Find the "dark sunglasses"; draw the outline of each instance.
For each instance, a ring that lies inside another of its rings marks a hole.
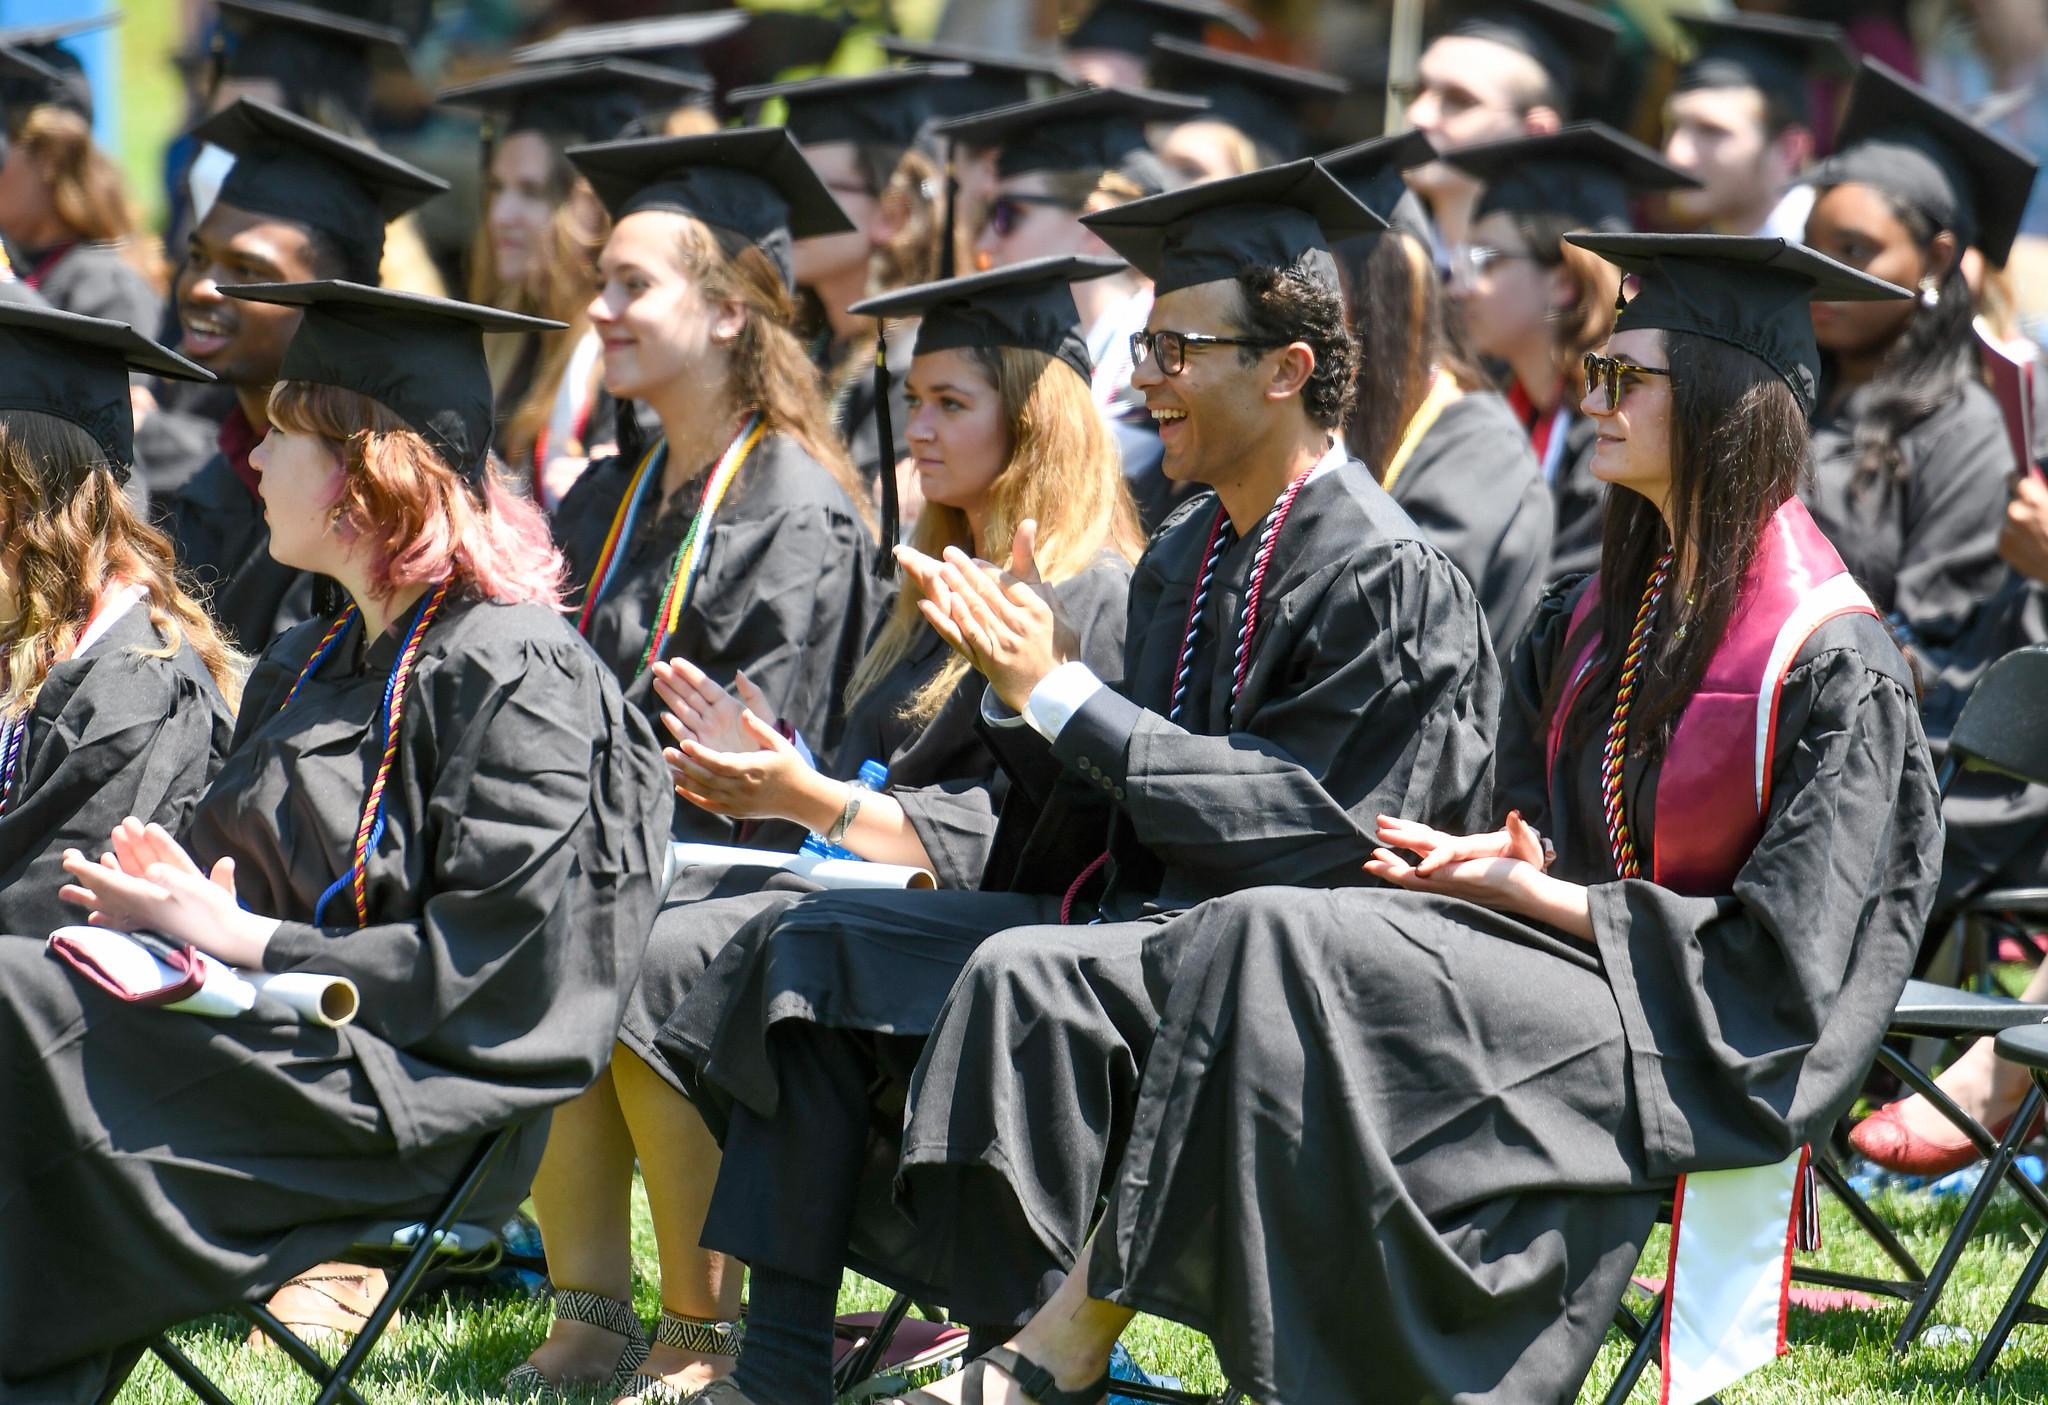
[[[1013,233],[1031,206],[1062,209],[1070,213],[1078,213],[1078,207],[1065,200],[1049,195],[1017,194],[1004,194],[996,197],[988,207],[987,222],[991,231],[999,238],[1007,238]]]
[[[1219,336],[1170,330],[1141,330],[1130,334],[1130,344],[1134,369],[1155,358],[1161,373],[1171,376],[1180,374],[1185,368],[1187,350],[1191,347],[1218,346],[1236,346],[1269,349],[1288,344],[1278,341]]]
[[[1585,382],[1589,390],[1596,385],[1604,388],[1607,406],[1611,409],[1618,407],[1625,377],[1654,375],[1670,378],[1672,374],[1668,368],[1654,368],[1638,365],[1588,351],[1583,360]]]

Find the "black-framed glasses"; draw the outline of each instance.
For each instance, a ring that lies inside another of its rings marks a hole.
[[[1075,214],[1079,214],[1079,207],[1067,200],[1049,195],[1006,193],[995,197],[988,206],[987,222],[991,231],[999,238],[1007,238],[1014,232],[1031,207],[1057,208]]]
[[[1618,407],[1624,379],[1631,376],[1661,376],[1669,379],[1672,375],[1671,369],[1646,367],[1589,351],[1585,354],[1583,363],[1585,382],[1589,390],[1596,385],[1604,389],[1607,406],[1611,409]]]
[[[1134,369],[1145,365],[1147,361],[1156,358],[1159,370],[1169,376],[1180,374],[1185,369],[1187,351],[1191,347],[1222,346],[1250,347],[1267,350],[1288,344],[1275,340],[1216,336],[1185,331],[1144,329],[1131,333],[1130,345]]]

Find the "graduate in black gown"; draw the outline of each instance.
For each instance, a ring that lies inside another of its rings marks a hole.
[[[375,285],[388,220],[446,188],[444,182],[381,152],[253,99],[242,99],[199,126],[192,135],[229,153],[233,161],[215,199],[192,231],[174,286],[182,350],[233,389],[236,403],[218,429],[218,451],[190,479],[154,504],[159,520],[176,545],[181,566],[205,593],[215,619],[240,648],[255,653],[315,612],[313,577],[272,557],[250,454],[266,432],[269,393],[298,320],[296,309],[244,303],[222,296],[223,284],[341,278]]]
[[[10,1134],[0,1146],[0,1399],[90,1402],[112,1392],[143,1342],[165,1326],[269,1290],[349,1243],[365,1219],[418,1217],[440,1199],[486,1133],[518,1123],[526,1129],[472,1209],[487,1222],[517,1206],[540,1149],[541,1114],[585,1088],[605,1064],[659,894],[670,800],[647,724],[558,613],[562,568],[536,509],[489,474],[491,404],[479,328],[515,325],[496,311],[331,282],[240,288],[241,295],[308,306],[272,400],[272,430],[257,453],[277,553],[343,581],[352,604],[283,637],[255,666],[230,755],[179,838],[129,823],[112,835],[113,867],[72,851],[65,900],[108,927],[154,930],[240,967],[343,975],[360,989],[360,1015],[344,1029],[299,1022],[266,1003],[235,1020],[124,1004],[48,954],[40,935],[0,936],[0,1047]]]
[[[703,136],[630,140],[573,148],[569,153],[616,221],[600,261],[603,283],[589,310],[604,346],[604,384],[619,401],[619,455],[592,463],[554,514],[555,530],[571,568],[570,618],[643,711],[658,712],[649,663],[684,656],[725,687],[743,670],[766,697],[774,717],[819,745],[831,745],[841,721],[841,700],[877,613],[874,531],[863,488],[833,430],[815,373],[791,328],[790,241],[846,228],[846,216],[782,128],[749,128]],[[731,822],[686,805],[675,816],[678,837],[725,841]],[[649,445],[640,439],[639,403],[658,416],[662,434]]]
[[[528,1382],[600,1379],[629,1394],[657,1379],[686,1390],[731,1367],[740,1271],[699,1248],[704,1204],[717,1174],[717,1146],[689,1101],[699,1090],[662,1052],[659,1032],[736,929],[820,886],[797,875],[742,862],[683,867],[658,918],[609,1074],[556,1118],[533,1197],[548,1249],[558,1323],[518,1376]],[[1121,269],[1118,260],[1055,259],[891,293],[857,305],[917,348],[907,383],[913,416],[905,427],[925,501],[912,542],[930,557],[950,547],[984,556],[1029,520],[1037,559],[1087,664],[1113,674],[1122,653],[1130,568],[1143,543],[1108,432],[1088,401],[1088,364],[1070,283]],[[729,693],[684,658],[653,668],[673,747],[668,754],[683,802],[743,821],[749,846],[791,852],[809,829],[863,859],[923,867],[946,889],[972,889],[986,860],[1007,784],[977,726],[982,680],[923,623],[915,588],[902,590],[848,687],[847,721],[835,746],[812,761],[761,719],[771,715],[743,674]],[[649,1350],[630,1306],[627,1199],[637,1152],[662,1266],[662,1314],[648,1360],[632,1375],[637,1353]],[[857,795],[847,784],[866,760],[888,766],[887,788]]]
[[[1865,60],[1854,84],[1838,152],[1812,174],[1818,195],[1806,228],[1809,246],[1917,291],[1910,306],[1815,307],[1815,336],[1828,361],[1813,430],[1814,475],[1804,495],[1819,524],[1909,645],[1940,652],[1956,646],[1979,603],[1997,591],[2005,572],[1995,549],[2015,457],[1996,401],[1980,382],[1971,295],[1962,270],[1963,253],[1974,246],[1992,267],[2005,263],[2037,171],[2035,158],[1874,60]]]
[[[1163,1001],[1122,1166],[1106,1176],[1107,1214],[1060,1290],[988,1365],[909,1399],[1071,1405],[1100,1398],[1111,1343],[1136,1310],[1164,1314],[1209,1334],[1232,1384],[1271,1405],[1359,1399],[1520,1402],[1574,1398],[1666,1195],[1686,1176],[1678,1276],[1702,1243],[1743,1246],[1724,1271],[1761,1274],[1757,1315],[1723,1338],[1734,1364],[1705,1379],[1676,1331],[1666,1373],[1674,1398],[1697,1399],[1775,1352],[1804,1155],[1854,1099],[1908,971],[1937,875],[1938,794],[1905,659],[1793,492],[1805,465],[1804,412],[1818,373],[1806,299],[1905,295],[1781,240],[1574,234],[1639,277],[1584,404],[1602,423],[1599,473],[1614,484],[1600,574],[1551,595],[1512,661],[1496,767],[1495,832],[1458,835],[1386,819],[1369,871],[1407,890],[1269,888],[1216,899],[1169,923],[1146,950],[1148,986]],[[1701,1208],[1742,1167],[1772,1194],[1716,1218]]]
[[[1086,976],[1121,1010],[1142,1001],[1141,947],[1166,912],[1257,882],[1362,883],[1372,815],[1388,811],[1464,824],[1483,812],[1498,682],[1477,603],[1463,576],[1420,535],[1336,439],[1357,375],[1329,241],[1384,226],[1311,160],[1106,210],[1090,223],[1160,288],[1135,378],[1163,425],[1167,472],[1208,485],[1155,536],[1132,582],[1122,676],[1112,687],[1072,655],[1019,550],[1006,583],[954,552],[944,562],[901,552],[928,598],[919,609],[989,680],[983,723],[1012,783],[979,893],[817,894],[740,931],[665,1030],[732,1110],[703,1242],[750,1263],[752,1323],[729,1400],[829,1400],[830,1317],[842,1264],[920,1291],[953,1278],[948,1242],[922,1233],[890,1203],[904,1081],[955,977],[978,947],[1092,953]],[[1008,1081],[1062,1057],[1055,1042],[1004,1050]],[[1072,1108],[1032,1135],[1080,1135]]]
[[[210,379],[205,371],[119,324],[36,308],[0,306],[0,357],[10,402],[0,413],[0,539],[8,543],[0,568],[0,931],[42,935],[77,918],[57,898],[65,849],[99,845],[128,814],[180,830],[220,763],[234,724],[232,701],[240,695],[238,664],[199,605],[177,583],[170,544],[136,517],[121,489],[132,455],[129,373]]]
[[[1480,599],[1497,652],[1506,655],[1533,613],[1547,581],[1555,510],[1527,435],[1483,371],[1461,356],[1445,323],[1446,297],[1433,255],[1432,236],[1419,200],[1403,183],[1402,171],[1428,162],[1434,153],[1426,137],[1413,131],[1324,154],[1318,159],[1361,200],[1390,221],[1390,235],[1346,241],[1336,250],[1346,282],[1347,314],[1362,349],[1358,403],[1345,429],[1352,454],[1374,468],[1383,487],[1468,577]]]
[[[1457,148],[1442,158],[1463,173],[1484,181],[1467,243],[1451,249],[1451,285],[1472,351],[1503,364],[1506,402],[1526,432],[1556,506],[1548,578],[1556,581],[1597,567],[1606,487],[1589,470],[1597,434],[1594,420],[1578,408],[1584,393],[1580,358],[1606,338],[1620,281],[1611,267],[1562,239],[1569,230],[1627,230],[1632,196],[1696,184],[1655,152],[1603,124],[1582,121],[1548,135]]]

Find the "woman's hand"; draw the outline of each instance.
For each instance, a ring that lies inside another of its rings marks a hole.
[[[733,818],[784,818],[815,828],[810,822],[825,807],[836,816],[843,799],[820,798],[819,791],[836,785],[806,764],[793,745],[749,707],[738,710],[743,750],[710,747],[692,735],[678,735],[679,745],[664,751],[679,796],[706,812]]]
[[[60,900],[87,909],[89,924],[125,931],[149,930],[189,944],[230,965],[258,969],[278,920],[245,911],[236,900],[233,859],[224,857],[206,874],[163,827],[128,817],[112,833],[110,850],[96,863],[76,849],[65,851],[63,865],[74,881],[59,889]]]
[[[680,659],[655,662],[651,668],[656,692],[663,702],[663,724],[677,742],[694,741],[713,750],[740,752],[756,750],[756,743],[741,721],[743,712],[749,709],[772,721],[766,698],[741,671],[734,680],[739,696],[735,697],[688,660]]]
[[[1514,858],[1545,869],[1548,863],[1539,834],[1515,812],[1510,812],[1502,829],[1477,835],[1455,836],[1412,821],[1385,815],[1376,816],[1377,839],[1385,848],[1409,851],[1418,855],[1417,872],[1425,877],[1436,873],[1451,864],[1475,859]]]
[[[1541,921],[1587,941],[1593,940],[1586,887],[1550,877],[1544,870],[1546,861],[1540,836],[1513,811],[1502,830],[1474,836],[1455,836],[1407,821],[1378,816],[1378,835],[1383,844],[1364,865],[1366,871],[1395,886],[1452,898]],[[1389,845],[1420,855],[1413,864]]]

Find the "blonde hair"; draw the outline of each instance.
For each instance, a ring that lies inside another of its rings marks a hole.
[[[544,138],[548,152],[548,184],[554,207],[527,278],[511,284],[498,278],[488,221],[480,221],[471,245],[469,301],[569,324],[565,332],[541,336],[530,385],[507,419],[501,438],[505,458],[518,465],[529,458],[552,414],[555,398],[573,357],[589,329],[588,305],[597,277],[597,258],[610,232],[610,218],[553,140]],[[530,341],[528,333],[487,334],[484,341],[493,387],[502,391]]]
[[[69,655],[92,618],[104,584],[115,579],[146,588],[150,621],[164,642],[161,649],[143,651],[150,657],[171,658],[188,642],[232,708],[240,702],[243,660],[228,644],[202,606],[178,583],[171,541],[136,515],[102,447],[81,427],[47,413],[9,409],[0,413],[0,520],[18,618],[0,633],[0,718],[15,720],[31,711],[51,668]]]
[[[1619,268],[1590,251],[1559,241],[1560,264],[1573,286],[1573,302],[1561,311],[1554,333],[1559,370],[1573,405],[1585,396],[1583,356],[1607,341],[1614,323],[1622,276]]]
[[[50,103],[33,107],[9,133],[9,140],[22,148],[48,186],[52,211],[65,228],[80,240],[117,245],[124,260],[143,275],[159,295],[167,288],[167,270],[159,243],[139,233],[139,222],[127,197],[121,174],[112,161],[92,143],[90,125],[80,113]]]
[[[1043,579],[1055,583],[1081,572],[1106,548],[1135,562],[1145,543],[1137,512],[1121,470],[1119,452],[1086,383],[1071,366],[1044,352],[1014,347],[969,349],[966,353],[998,393],[1009,437],[1009,458],[988,491],[984,548],[992,554],[1005,551],[1020,521],[1037,521],[1036,556]],[[928,628],[916,606],[920,595],[906,583],[872,647],[858,665],[846,691],[849,702],[874,688],[908,651],[913,640]],[[971,553],[976,549],[966,514],[959,508],[928,502],[917,519],[910,545],[935,557],[951,544]],[[956,654],[905,704],[904,717],[927,722],[959,685],[969,665]]]
[[[944,228],[941,220],[943,179],[931,157],[913,147],[897,158],[893,146],[855,142],[856,163],[877,193],[876,200],[884,208],[898,211],[904,217],[895,235],[871,252],[867,288],[871,295],[935,280]],[[826,378],[835,398],[857,378],[872,373],[877,332],[871,328],[849,340],[834,359]],[[879,446],[886,459],[892,446]],[[893,463],[884,462],[883,471],[893,471]]]

